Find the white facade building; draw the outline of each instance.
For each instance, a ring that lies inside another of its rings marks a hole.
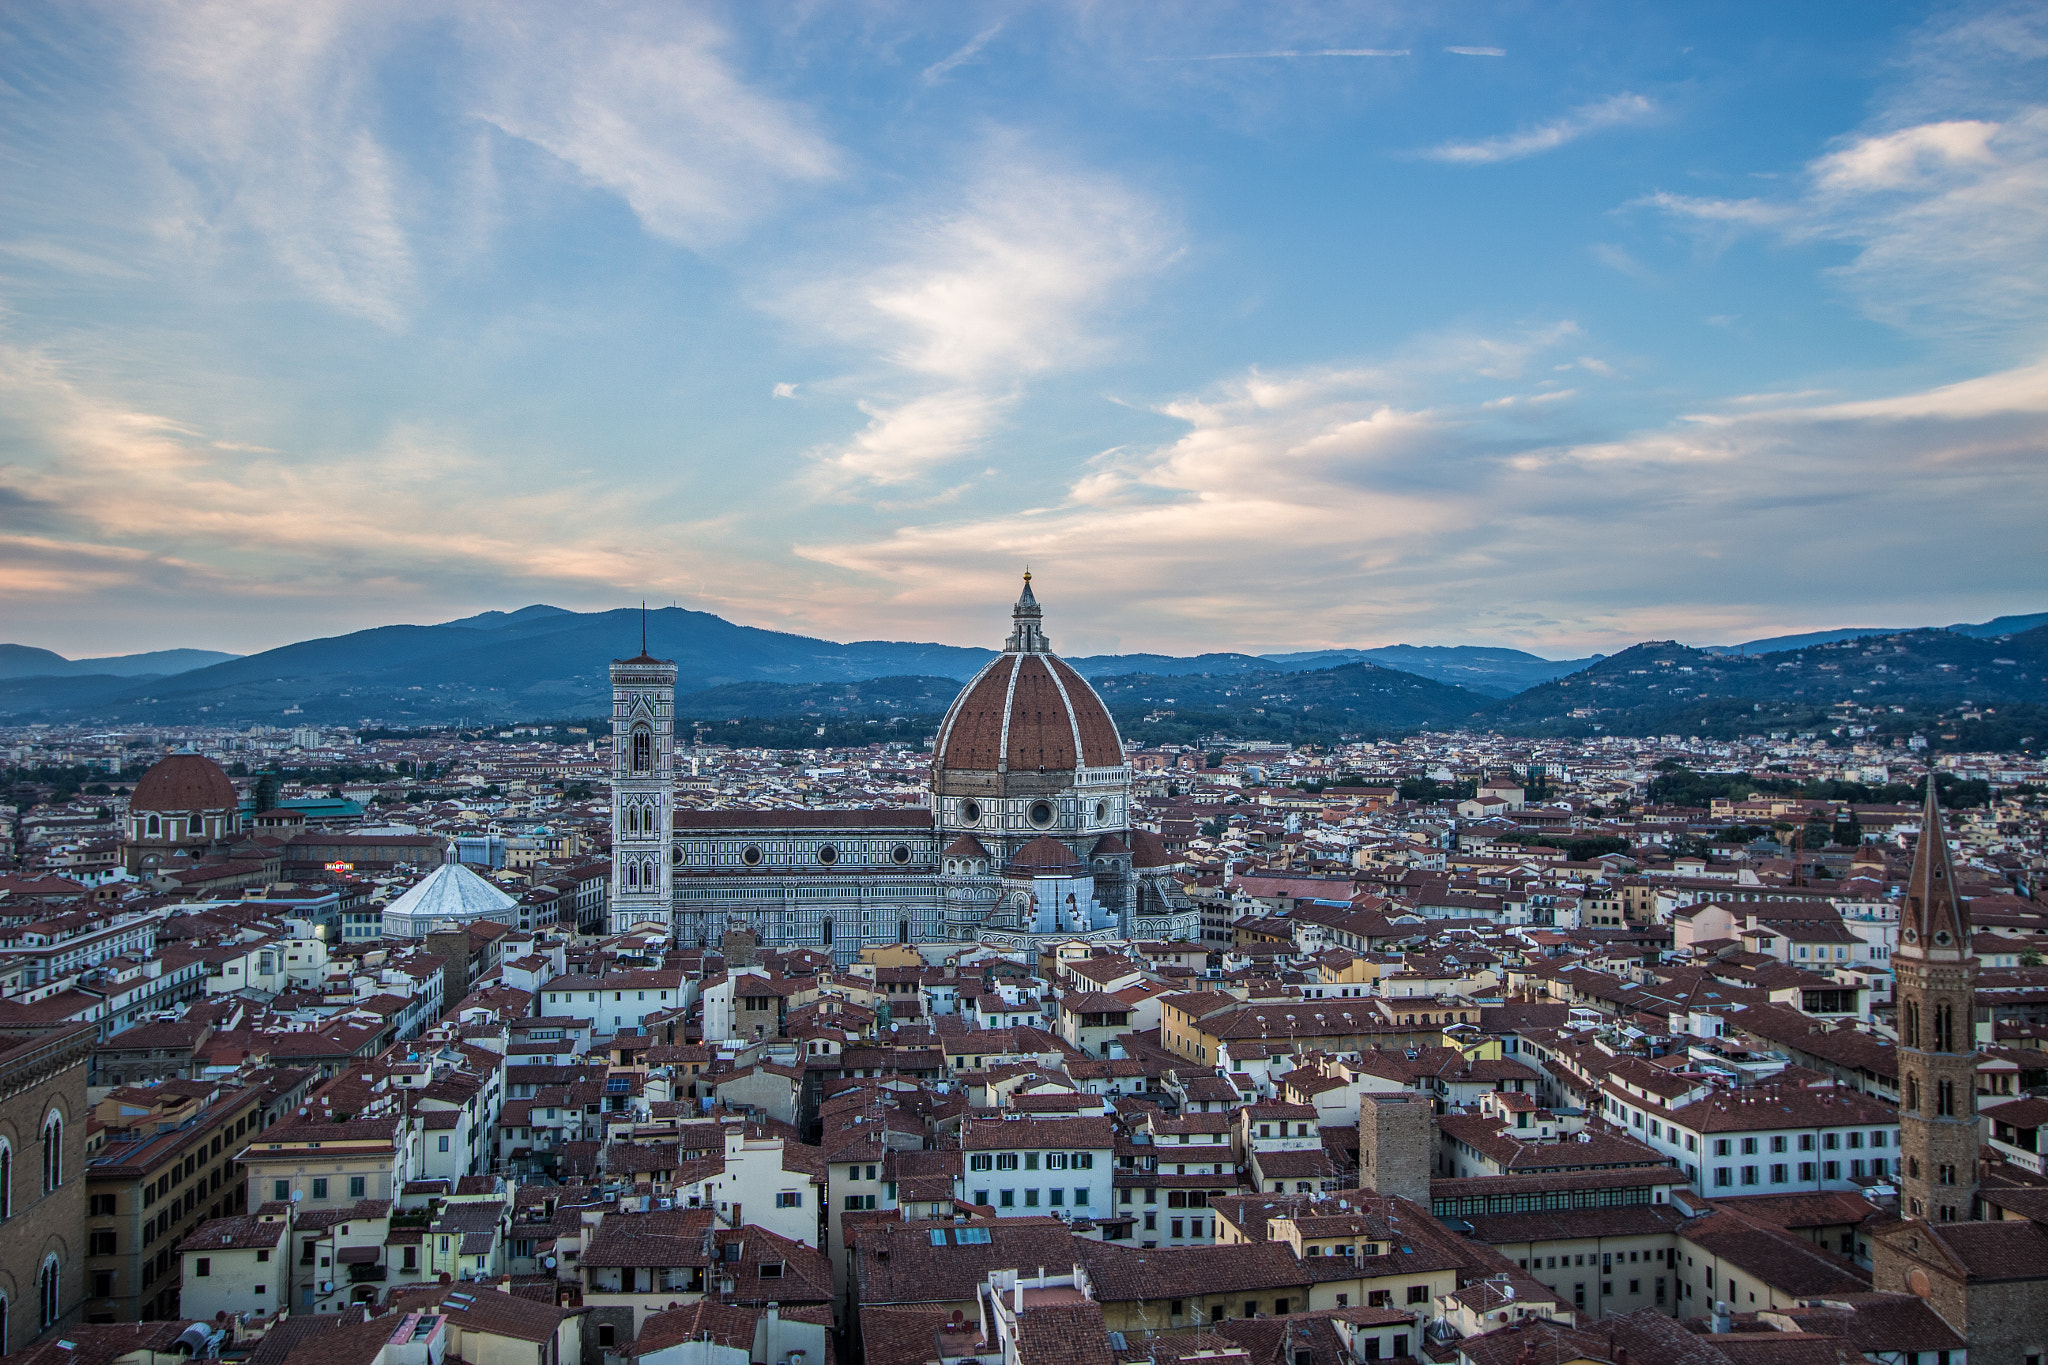
[[[438,927],[460,925],[482,920],[514,927],[518,917],[516,900],[460,863],[445,863],[385,907],[382,917],[382,938],[421,938]]]
[[[1730,1196],[1858,1189],[1898,1175],[1899,1124],[1895,1105],[1834,1083],[1800,1084],[1789,1080],[1725,1090],[1633,1061],[1616,1066],[1603,1084],[1600,1105],[1605,1120],[1672,1159],[1703,1195]]]

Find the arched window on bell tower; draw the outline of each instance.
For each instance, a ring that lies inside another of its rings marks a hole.
[[[40,1318],[42,1328],[47,1329],[57,1323],[62,1315],[60,1285],[60,1268],[56,1255],[48,1255],[43,1263],[38,1279]]]
[[[63,1154],[64,1124],[62,1118],[54,1111],[47,1117],[43,1130],[42,1183],[44,1193],[48,1193],[60,1187],[64,1181]]]
[[[638,728],[633,731],[631,738],[630,762],[631,770],[636,773],[646,773],[651,771],[653,765],[651,732],[644,728]]]

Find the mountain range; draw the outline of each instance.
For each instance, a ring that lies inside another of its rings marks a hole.
[[[49,650],[15,644],[0,644],[0,678],[112,676],[135,677],[172,675],[187,672],[240,657],[226,652],[195,649],[173,649],[128,655],[70,660]]]
[[[1654,641],[1611,656],[1557,661],[1510,649],[1404,645],[1270,654],[1100,655],[1070,658],[1126,724],[1160,740],[1226,727],[1247,738],[1477,724],[1554,731],[1653,732],[1743,722],[1864,697],[1914,701],[2043,702],[2042,615],[1884,635],[1831,631],[1770,652],[1751,644],[1713,651]],[[278,723],[422,725],[597,715],[609,710],[606,662],[638,648],[643,621],[638,610],[580,613],[539,605],[426,626],[394,625],[306,641],[243,657],[187,650],[79,661],[23,646],[0,646],[0,721],[88,719],[110,723]],[[644,613],[649,649],[678,663],[679,715],[710,721],[753,715],[929,716],[994,653],[991,649],[892,641],[838,643],[734,624],[709,613],[673,607]]]

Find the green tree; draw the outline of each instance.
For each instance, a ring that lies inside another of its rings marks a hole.
[[[1399,797],[1405,801],[1429,803],[1450,800],[1463,800],[1476,794],[1477,780],[1445,783],[1428,777],[1411,777],[1401,780],[1398,789]]]

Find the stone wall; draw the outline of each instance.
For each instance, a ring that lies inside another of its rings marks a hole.
[[[1360,1096],[1358,1184],[1384,1195],[1406,1198],[1428,1207],[1435,1134],[1430,1099],[1418,1093],[1365,1091]]]
[[[0,1136],[8,1145],[11,1216],[0,1224],[0,1293],[6,1297],[4,1351],[17,1352],[45,1332],[40,1312],[38,1276],[47,1259],[54,1256],[59,1270],[58,1312],[50,1330],[76,1322],[86,1292],[83,1228],[86,1205],[86,1090],[88,1065],[96,1030],[88,1024],[15,1044],[0,1056]],[[44,1122],[53,1110],[63,1118],[61,1183],[49,1193],[43,1192]]]

